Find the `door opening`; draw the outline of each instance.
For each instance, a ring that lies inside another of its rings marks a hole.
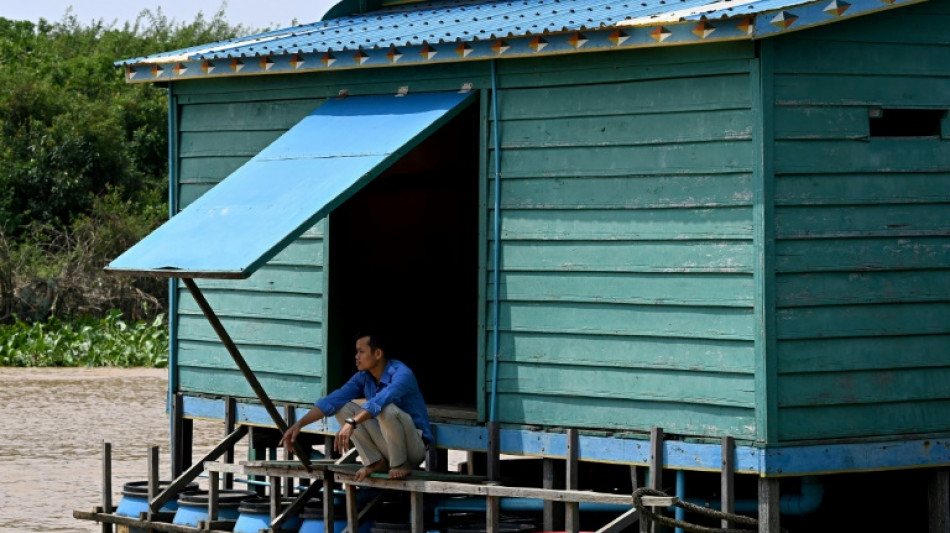
[[[471,105],[331,213],[329,222],[328,367],[328,388],[335,389],[352,375],[355,333],[367,327],[383,330],[391,346],[386,355],[403,361],[414,371],[430,410],[436,406],[474,411],[477,399],[478,217],[478,105]]]

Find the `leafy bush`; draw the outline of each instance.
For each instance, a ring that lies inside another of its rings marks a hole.
[[[46,322],[35,322],[31,324],[18,320],[12,324],[0,326],[0,366],[42,367],[103,366],[130,367],[166,367],[168,363],[168,333],[164,315],[159,315],[151,323],[141,322],[129,324],[121,319],[121,313],[115,310],[102,319],[82,319],[66,323],[53,317]]]

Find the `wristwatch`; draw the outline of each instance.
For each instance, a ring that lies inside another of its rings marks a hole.
[[[356,428],[358,424],[356,420],[353,418],[347,418],[346,420],[345,418],[345,423],[352,425],[355,429]]]

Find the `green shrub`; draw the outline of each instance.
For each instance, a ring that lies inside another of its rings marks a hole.
[[[151,323],[141,322],[130,324],[122,320],[120,311],[113,311],[100,319],[80,319],[69,322],[64,322],[54,317],[45,322],[35,322],[31,324],[18,320],[14,324],[0,326],[0,366],[39,367],[110,366],[119,367],[166,367],[168,363],[168,332],[164,315],[157,316]]]

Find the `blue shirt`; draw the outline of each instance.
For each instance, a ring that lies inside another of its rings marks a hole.
[[[384,407],[392,403],[411,416],[416,428],[421,430],[423,440],[427,443],[433,442],[426,405],[413,372],[403,362],[389,359],[378,383],[368,370],[359,371],[341,387],[314,403],[325,415],[330,416],[347,403],[358,398],[367,398],[362,408],[376,417]]]

